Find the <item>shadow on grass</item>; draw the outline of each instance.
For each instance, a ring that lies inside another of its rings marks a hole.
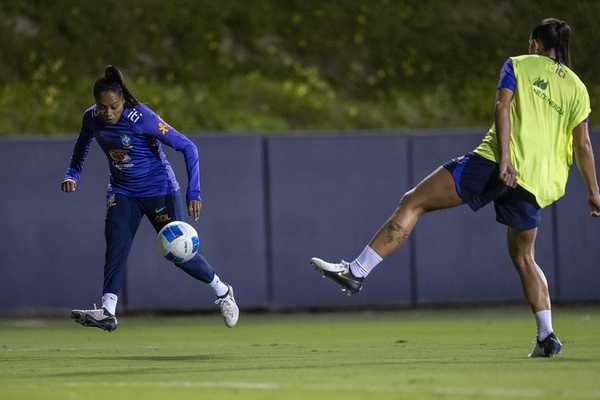
[[[54,378],[96,376],[124,375],[139,375],[159,373],[171,373],[186,372],[190,370],[189,365],[185,369],[177,368],[152,367],[144,368],[134,368],[102,370],[95,369],[91,371],[80,371],[53,373],[44,375],[44,377]],[[85,360],[115,361],[172,362],[201,361],[201,362],[218,359],[214,355],[200,355],[159,355],[147,356],[143,355],[137,356],[130,355],[116,356],[92,357],[85,357]]]
[[[122,369],[104,370],[84,371],[72,372],[56,373],[43,375],[43,377],[50,378],[70,378],[94,376],[106,376],[115,375],[119,376],[128,375],[142,375],[159,373],[163,373],[180,372],[179,370],[173,370],[162,368],[133,368],[129,369]]]
[[[220,357],[213,355],[209,355],[201,354],[199,355],[130,355],[114,356],[92,357],[86,357],[86,359],[95,360],[120,361],[118,360],[135,361],[155,361],[159,362],[164,361],[178,361],[176,362],[185,361],[204,361],[215,360]]]
[[[450,365],[459,366],[496,365],[500,364],[509,365],[521,364],[526,359],[477,361],[467,360],[413,360],[366,362],[359,360],[355,362],[320,363],[295,364],[291,365],[287,362],[282,365],[227,366],[226,368],[217,368],[209,363],[201,363],[195,366],[189,364],[178,368],[162,367],[134,368],[104,370],[82,371],[56,373],[44,375],[44,377],[55,378],[120,375],[174,374],[181,373],[198,373],[207,372],[211,373],[228,372],[284,370],[297,370],[308,369],[312,370],[338,368],[361,368],[366,366],[415,367],[429,365]],[[160,362],[185,361],[208,361],[220,359],[218,357],[205,355],[157,356],[113,356],[86,358],[87,359],[113,361],[123,360],[130,361],[156,361]],[[554,360],[542,359],[538,362],[583,363],[598,363],[600,360],[577,358],[559,358]]]

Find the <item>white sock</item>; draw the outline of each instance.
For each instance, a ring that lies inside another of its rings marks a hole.
[[[362,278],[366,277],[383,259],[379,254],[368,245],[367,245],[356,259],[350,263],[350,269],[353,275],[357,277]]]
[[[215,272],[213,280],[209,283],[209,285],[214,291],[217,297],[221,297],[228,293],[229,288],[228,285],[227,285],[221,281],[217,274]]]
[[[105,293],[102,297],[102,305],[107,311],[113,315],[116,315],[116,308],[118,300],[118,296],[112,293]]]
[[[535,313],[537,326],[537,336],[540,341],[544,340],[549,334],[553,332],[551,317],[551,310],[543,310]]]

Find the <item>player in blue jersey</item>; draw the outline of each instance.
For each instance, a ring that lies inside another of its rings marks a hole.
[[[95,82],[93,92],[96,103],[84,112],[81,131],[75,145],[70,165],[61,185],[62,192],[75,192],[91,142],[95,139],[108,158],[110,175],[107,198],[107,211],[105,228],[106,250],[102,308],[90,310],[72,310],[72,317],[80,324],[110,331],[117,329],[116,306],[125,280],[127,260],[134,237],[143,216],[147,217],[158,232],[168,222],[186,219],[179,186],[172,169],[162,149],[163,143],[184,154],[188,178],[186,196],[187,212],[196,222],[199,218],[202,202],[201,197],[198,149],[195,144],[164,121],[146,105],[138,102],[125,85],[121,72],[113,66],[105,68],[105,75]],[[237,324],[239,312],[231,285],[222,282],[212,267],[199,252],[193,259],[185,263],[175,265],[193,277],[207,283],[214,291],[226,325],[231,328]]]

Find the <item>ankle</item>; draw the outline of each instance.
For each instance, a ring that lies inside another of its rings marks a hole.
[[[383,259],[374,249],[367,245],[360,254],[355,260],[351,262],[349,268],[352,275],[357,278],[365,278]]]

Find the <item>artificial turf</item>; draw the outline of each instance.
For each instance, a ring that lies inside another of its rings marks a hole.
[[[504,309],[416,311],[305,314],[242,314],[239,325],[233,329],[225,328],[218,316],[143,318],[123,317],[115,333],[106,333],[93,328],[84,328],[66,320],[0,320],[0,399],[145,399],[328,399],[562,399],[600,399],[600,308],[562,308],[554,311],[555,328],[565,345],[565,352],[556,359],[527,359],[535,334],[535,322],[525,308]]]

